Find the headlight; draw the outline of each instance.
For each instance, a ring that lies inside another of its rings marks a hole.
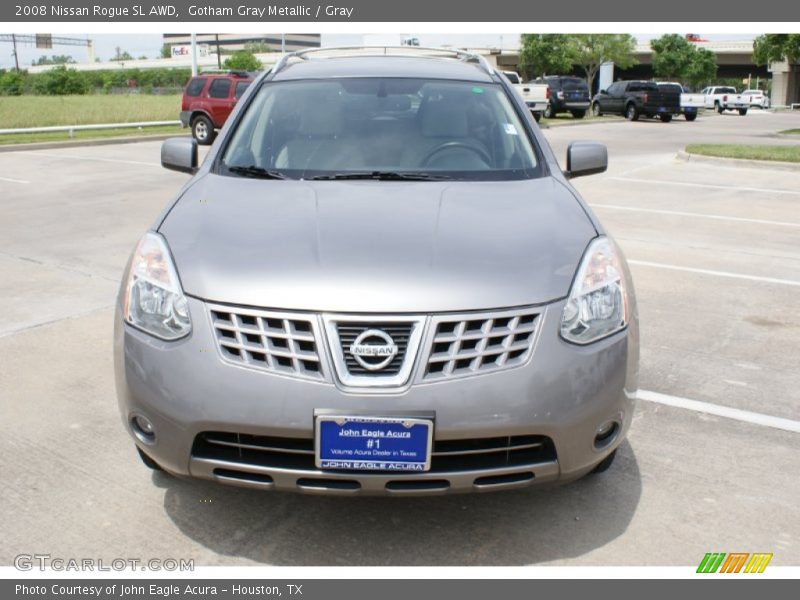
[[[600,237],[590,244],[583,257],[562,315],[561,334],[565,340],[580,344],[587,344],[612,334],[626,327],[629,317],[628,295],[621,255],[614,244],[606,237]]]
[[[174,340],[187,335],[191,330],[191,321],[189,315],[187,300],[182,291],[178,277],[165,241],[159,234],[148,232],[140,241],[134,253],[130,266],[123,303],[123,315],[126,322],[144,331],[164,340]]]

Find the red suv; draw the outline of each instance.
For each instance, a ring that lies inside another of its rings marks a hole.
[[[180,119],[184,127],[190,126],[194,137],[200,145],[209,145],[213,142],[217,130],[221,128],[237,102],[253,79],[253,74],[242,71],[230,71],[222,73],[203,73],[190,79],[184,89]]]

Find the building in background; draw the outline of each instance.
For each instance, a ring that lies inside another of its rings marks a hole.
[[[285,51],[289,52],[318,47],[321,45],[321,34],[288,34],[264,33],[243,34],[207,33],[199,34],[197,36],[197,43],[207,45],[212,53],[216,53],[218,45],[221,54],[227,54],[243,49],[248,45],[265,46],[271,51],[280,52],[285,43]],[[191,36],[187,33],[168,33],[163,35],[164,44],[178,46],[191,44]]]

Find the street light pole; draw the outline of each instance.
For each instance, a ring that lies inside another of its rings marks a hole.
[[[13,51],[15,62],[16,71],[19,72],[19,62],[18,55],[17,51],[16,38],[15,34],[11,34],[12,39]]]

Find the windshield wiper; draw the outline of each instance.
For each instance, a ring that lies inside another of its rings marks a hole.
[[[278,171],[267,169],[253,165],[249,166],[227,166],[227,171],[247,177],[251,177],[265,179],[278,179],[280,180],[287,179],[287,176]]]
[[[350,172],[336,173],[329,175],[322,175],[311,177],[312,180],[357,180],[406,181],[444,181],[455,180],[449,175],[414,172],[374,171],[371,172]]]

